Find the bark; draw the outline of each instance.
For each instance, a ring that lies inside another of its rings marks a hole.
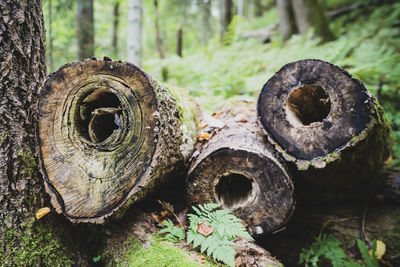
[[[208,41],[212,36],[212,32],[211,7],[212,0],[208,0],[206,3],[204,0],[202,0],[202,4],[203,8],[202,17],[203,22],[202,23],[202,27],[203,43],[207,43]]]
[[[223,38],[227,30],[229,25],[231,22],[233,17],[232,14],[233,4],[232,0],[219,0],[220,6],[220,27],[221,31],[220,32],[220,37],[222,41],[223,39]]]
[[[259,127],[256,121],[255,108],[249,103],[237,103],[233,107],[223,111],[216,123],[211,120],[203,131],[209,131],[212,137],[203,143],[199,143],[193,157],[187,180],[187,198],[190,205],[198,203],[221,203],[223,207],[230,210],[247,224],[249,232],[253,235],[258,235],[274,231],[282,227],[290,218],[294,210],[293,189],[291,180],[282,166],[269,151],[266,147],[262,136],[259,132]]]
[[[93,5],[93,0],[78,0],[77,3],[77,15],[78,29],[77,33],[78,37],[78,50],[79,48],[78,55],[79,59],[90,58],[94,56],[94,28]]]
[[[112,44],[114,55],[117,56],[118,54],[118,35],[119,17],[119,12],[120,0],[115,0],[113,7],[113,25]]]
[[[35,151],[36,105],[39,87],[46,74],[45,53],[45,38],[41,0],[0,1],[0,139],[0,261],[2,266],[56,266],[74,263],[80,265],[85,264],[78,260],[81,256],[81,252],[72,250],[81,248],[75,242],[75,237],[63,220],[50,214],[38,221],[34,219],[35,213],[38,209],[49,204],[45,192],[42,179],[37,166],[37,155]]]
[[[105,57],[105,60],[88,60],[76,63],[67,64],[48,77],[40,91],[39,114],[39,132],[41,164],[51,202],[58,213],[62,213],[73,222],[86,222],[103,223],[104,219],[120,209],[119,215],[131,204],[144,197],[150,191],[160,186],[171,172],[182,169],[183,165],[192,153],[196,137],[197,122],[196,108],[184,93],[173,96],[170,90],[160,85],[134,64],[117,62]]]
[[[292,162],[299,171],[296,177],[300,175],[312,183],[327,190],[336,198],[341,194],[355,194],[356,190],[361,193],[369,187],[381,182],[376,175],[382,167],[384,162],[390,155],[392,140],[390,125],[381,107],[372,95],[362,84],[341,68],[319,60],[303,60],[286,65],[279,71],[264,85],[258,100],[258,114],[260,123],[268,139],[287,162]]]
[[[238,3],[238,10],[237,12],[238,16],[242,16],[243,18],[244,14],[244,2],[246,1],[242,0],[239,0]]]
[[[284,40],[288,40],[292,35],[298,33],[298,31],[295,19],[293,7],[291,3],[291,0],[277,0],[277,7],[279,15],[279,30],[282,35]]]
[[[135,64],[140,67],[142,63],[142,0],[129,0],[128,5],[128,14],[127,37],[127,60]]]
[[[258,17],[262,16],[263,14],[263,9],[262,0],[254,0],[255,4],[255,16]]]
[[[156,36],[156,47],[159,54],[160,58],[164,58],[163,41],[161,35],[161,33],[159,23],[159,13],[158,4],[158,0],[154,0],[155,15],[154,13]]]
[[[305,34],[312,27],[314,31],[314,35],[321,38],[323,42],[331,41],[335,39],[335,38],[329,27],[329,24],[324,11],[320,4],[318,0],[291,0],[292,6],[295,12],[295,16],[298,30],[301,34]]]

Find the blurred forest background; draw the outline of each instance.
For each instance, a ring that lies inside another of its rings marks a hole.
[[[43,0],[47,43],[47,60],[48,72],[54,71],[65,63],[88,57],[110,57],[114,60],[131,61],[139,65],[152,76],[162,82],[185,88],[190,92],[205,110],[214,111],[228,98],[236,97],[256,99],[262,87],[272,75],[287,63],[301,59],[310,58],[321,59],[341,66],[363,82],[366,87],[374,93],[386,110],[397,138],[394,150],[393,166],[400,166],[400,88],[400,1],[376,0],[100,0]]]

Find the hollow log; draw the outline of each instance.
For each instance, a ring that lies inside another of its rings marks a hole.
[[[253,235],[258,235],[274,231],[282,227],[290,218],[294,210],[293,187],[291,180],[283,167],[267,149],[259,129],[255,114],[255,104],[241,102],[235,104],[234,107],[223,110],[217,117],[205,122],[207,127],[203,129],[203,136],[210,134],[211,138],[197,145],[188,174],[187,183],[187,199],[189,204],[206,203],[212,202],[222,204],[223,208],[227,209],[246,222],[249,232]]]
[[[126,207],[145,196],[147,192],[157,187],[173,171],[182,167],[193,151],[197,133],[197,107],[181,92],[179,96],[160,84],[135,65],[105,58],[105,60],[88,60],[67,64],[49,76],[41,88],[38,109],[39,116],[38,141],[42,172],[47,190],[51,197],[52,204],[58,213],[62,213],[73,222],[84,222],[103,223],[104,219],[122,206]]]
[[[281,68],[264,86],[258,98],[257,112],[259,121],[268,140],[288,163],[293,161],[295,169],[300,171],[295,177],[301,177],[335,194],[339,192],[355,193],[356,186],[360,191],[379,182],[377,174],[390,154],[392,143],[391,129],[382,107],[360,81],[354,78],[346,71],[329,63],[319,60],[307,59],[288,64]]]

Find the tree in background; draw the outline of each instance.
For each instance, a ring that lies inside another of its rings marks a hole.
[[[155,34],[156,46],[157,50],[159,54],[160,58],[164,58],[163,40],[162,40],[160,28],[159,23],[159,4],[158,0],[154,0],[154,14],[155,26],[155,30],[156,36]]]
[[[328,21],[326,17],[325,12],[318,0],[277,0],[277,3],[280,21],[280,26],[279,28],[285,40],[289,39],[291,35],[298,32],[302,34],[306,33],[310,28],[314,28],[314,35],[321,38],[323,42],[334,40],[334,36],[329,27]]]
[[[202,12],[202,38],[203,44],[207,43],[211,38],[212,36],[212,19],[211,12],[212,0],[199,0],[199,5],[201,6]]]
[[[113,7],[113,25],[112,42],[112,46],[114,55],[117,56],[118,54],[118,35],[119,17],[119,13],[120,1],[122,0],[114,0]]]
[[[94,56],[94,28],[93,5],[93,0],[77,0],[77,16],[78,30],[77,34],[78,38],[78,59],[90,58]]]
[[[142,0],[129,0],[128,5],[128,13],[127,36],[127,60],[134,63],[139,66],[143,65],[142,64]]]
[[[231,0],[219,0],[220,6],[220,31],[220,37],[222,41],[223,39],[225,34],[228,28],[228,27],[232,20],[233,16],[232,17],[233,1]]]

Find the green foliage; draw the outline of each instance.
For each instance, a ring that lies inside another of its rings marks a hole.
[[[130,248],[119,258],[115,259],[115,261],[109,265],[116,266],[135,266],[158,267],[162,266],[165,267],[173,267],[177,266],[182,267],[194,267],[217,266],[207,261],[203,264],[198,263],[191,258],[190,255],[180,248],[171,245],[165,242],[155,239],[147,248],[143,247],[137,240],[131,240],[127,241],[124,245]]]
[[[316,238],[316,240],[309,249],[302,249],[299,260],[299,264],[303,263],[307,267],[319,267],[318,263],[320,262],[321,258],[329,261],[332,266],[335,267],[379,267],[378,259],[375,257],[376,245],[376,241],[373,242],[372,255],[369,255],[368,248],[365,243],[358,239],[357,240],[357,245],[359,250],[362,257],[363,262],[360,263],[349,257],[341,247],[341,242],[332,235],[323,235],[322,238]]]
[[[239,17],[240,16],[234,16],[231,22],[228,26],[226,33],[225,33],[223,38],[223,42],[225,45],[229,45],[234,42],[236,35],[236,30],[238,25]]]
[[[176,243],[180,241],[185,239],[185,234],[184,230],[175,226],[174,225],[172,221],[168,219],[163,221],[160,226],[161,226],[165,227],[158,232],[160,234],[165,234],[164,237],[167,240],[171,242]]]
[[[189,227],[187,235],[187,244],[193,243],[193,247],[195,248],[199,246],[202,253],[206,252],[207,255],[228,265],[233,266],[235,265],[234,261],[235,251],[232,245],[237,236],[245,238],[252,239],[239,219],[226,210],[216,209],[220,207],[220,204],[208,203],[210,204],[199,205],[196,207],[192,207],[196,214],[188,214],[189,222]],[[199,223],[204,222],[209,223],[208,224],[215,229],[210,235],[206,237],[197,231]]]

